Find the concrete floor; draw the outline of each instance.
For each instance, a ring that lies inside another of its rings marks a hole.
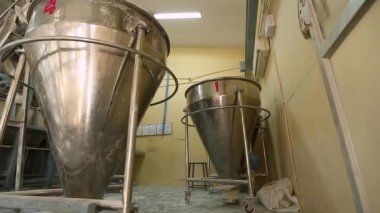
[[[180,212],[193,213],[243,213],[242,208],[238,205],[233,205],[225,204],[220,193],[215,193],[211,194],[201,189],[197,189],[192,192],[191,200],[190,204],[186,204],[184,200],[184,188],[174,187],[149,187],[139,186],[134,188],[134,201],[140,212],[145,213],[176,213]],[[119,194],[107,194],[104,199],[121,200],[121,195]],[[268,213],[271,211],[267,211],[261,205],[257,205],[255,213]],[[242,197],[246,197],[246,195],[242,195]]]
[[[221,193],[215,193],[211,194],[201,189],[197,189],[192,192],[191,200],[190,204],[186,204],[184,200],[184,188],[174,187],[166,187],[138,186],[134,188],[134,201],[140,212],[145,213],[177,213],[181,212],[192,213],[243,213],[242,208],[238,205],[230,205],[224,203]],[[105,199],[110,200],[121,200],[121,193],[109,193],[105,195]],[[257,203],[255,213],[268,213],[271,211],[266,211],[264,207]],[[51,213],[46,211],[36,211],[26,210],[21,213]],[[14,213],[14,211],[8,210],[0,210],[0,213]],[[110,213],[114,211],[105,211],[102,213]],[[243,193],[242,198],[247,197]]]

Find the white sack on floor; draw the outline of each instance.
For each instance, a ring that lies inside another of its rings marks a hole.
[[[257,192],[257,196],[260,202],[269,210],[276,212],[297,212],[300,210],[298,200],[295,196],[292,196],[293,189],[292,184],[288,178],[284,178],[267,184],[266,184]]]

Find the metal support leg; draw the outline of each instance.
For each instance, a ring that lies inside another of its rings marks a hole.
[[[207,165],[208,173],[210,176],[211,172],[211,160],[209,154],[207,157]]]
[[[190,202],[190,198],[191,194],[190,184],[188,181],[190,173],[189,162],[189,132],[188,134],[189,129],[188,120],[188,116],[186,116],[185,121],[185,175],[186,179],[185,184],[186,182],[185,196],[185,200],[188,204]]]
[[[10,190],[13,188],[13,184],[15,175],[15,171],[17,159],[17,144],[19,140],[18,139],[20,135],[19,136],[19,131],[16,135],[16,137],[14,145],[12,149],[11,156],[9,163],[7,167],[6,177],[5,180],[4,187],[6,190]]]
[[[261,136],[262,145],[263,149],[263,154],[265,167],[266,181],[267,182],[269,182],[269,178],[268,165],[267,160],[266,147],[264,138],[265,128],[261,128],[260,132]]]
[[[129,123],[127,141],[126,157],[124,175],[123,201],[123,213],[127,213],[135,211],[132,205],[132,189],[133,185],[132,180],[132,176],[134,160],[135,147],[136,137],[136,132],[138,124],[138,116],[139,108],[138,99],[139,101],[138,85],[140,81],[140,73],[142,66],[142,59],[141,55],[135,54],[135,61],[133,74],[131,94],[131,100],[129,112]],[[143,39],[145,38],[145,34],[146,30],[143,26],[138,26],[137,31],[138,35],[137,36],[136,50],[141,51],[143,46]]]
[[[46,178],[45,187],[51,187],[51,186],[53,182],[55,171],[56,170],[55,165],[54,159],[51,150],[48,155],[47,161],[47,165],[46,167],[47,169],[45,174]]]
[[[19,133],[17,149],[17,161],[16,168],[15,187],[15,191],[19,191],[22,187],[23,175],[24,160],[25,160],[24,156],[25,146],[25,134],[27,123],[27,114],[29,106],[28,104],[29,102],[29,88],[24,86],[23,91],[22,97],[21,114],[21,120],[19,129]],[[29,66],[25,66],[24,81],[25,82],[29,82]]]
[[[25,62],[26,60],[24,54],[21,54],[18,63],[14,76],[13,80],[12,80],[8,94],[5,102],[4,105],[0,120],[0,144],[1,146],[3,140],[10,111],[15,98],[20,81],[22,75],[24,71]]]
[[[244,142],[244,147],[246,163],[248,180],[249,189],[249,193],[250,197],[254,198],[254,185],[255,187],[254,173],[252,176],[252,172],[249,157],[249,143],[248,139],[246,126],[245,121],[244,109],[243,108],[239,108],[240,113],[241,117],[242,131]],[[238,104],[241,106],[243,105],[241,95],[242,91],[237,91]]]

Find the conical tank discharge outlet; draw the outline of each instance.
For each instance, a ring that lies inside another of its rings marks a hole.
[[[79,37],[91,40],[107,42],[124,47],[134,48],[136,43],[136,26],[143,25],[149,30],[145,35],[142,51],[165,64],[170,48],[169,41],[166,33],[156,20],[141,9],[123,0],[101,1],[77,0],[58,0],[53,11],[46,11],[47,0],[35,0],[31,5],[28,16],[29,22],[26,38],[34,38],[55,37],[55,39],[24,44],[25,49],[40,104],[45,116],[45,122],[48,130],[50,144],[59,172],[63,189],[66,196],[78,198],[102,198],[113,175],[125,155],[132,81],[135,55],[116,48],[89,42],[58,39],[65,37]],[[150,103],[166,71],[163,67],[143,57],[138,91],[139,95],[139,110],[138,119],[140,120]]]
[[[244,144],[241,119],[240,108],[232,106],[239,105],[237,91],[241,91],[241,101],[243,106],[250,106],[253,108],[243,108],[245,117],[245,122],[247,131],[248,141],[251,141],[257,121],[260,104],[260,92],[261,88],[259,84],[249,79],[233,77],[225,77],[223,78],[211,79],[193,85],[186,91],[185,96],[187,100],[187,110],[207,151],[219,177],[225,179],[238,179],[241,171],[242,160],[244,159]]]

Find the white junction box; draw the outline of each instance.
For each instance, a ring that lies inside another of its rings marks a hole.
[[[266,15],[264,21],[264,36],[267,37],[273,37],[275,29],[276,24],[275,23],[274,16],[269,14],[270,15]]]

